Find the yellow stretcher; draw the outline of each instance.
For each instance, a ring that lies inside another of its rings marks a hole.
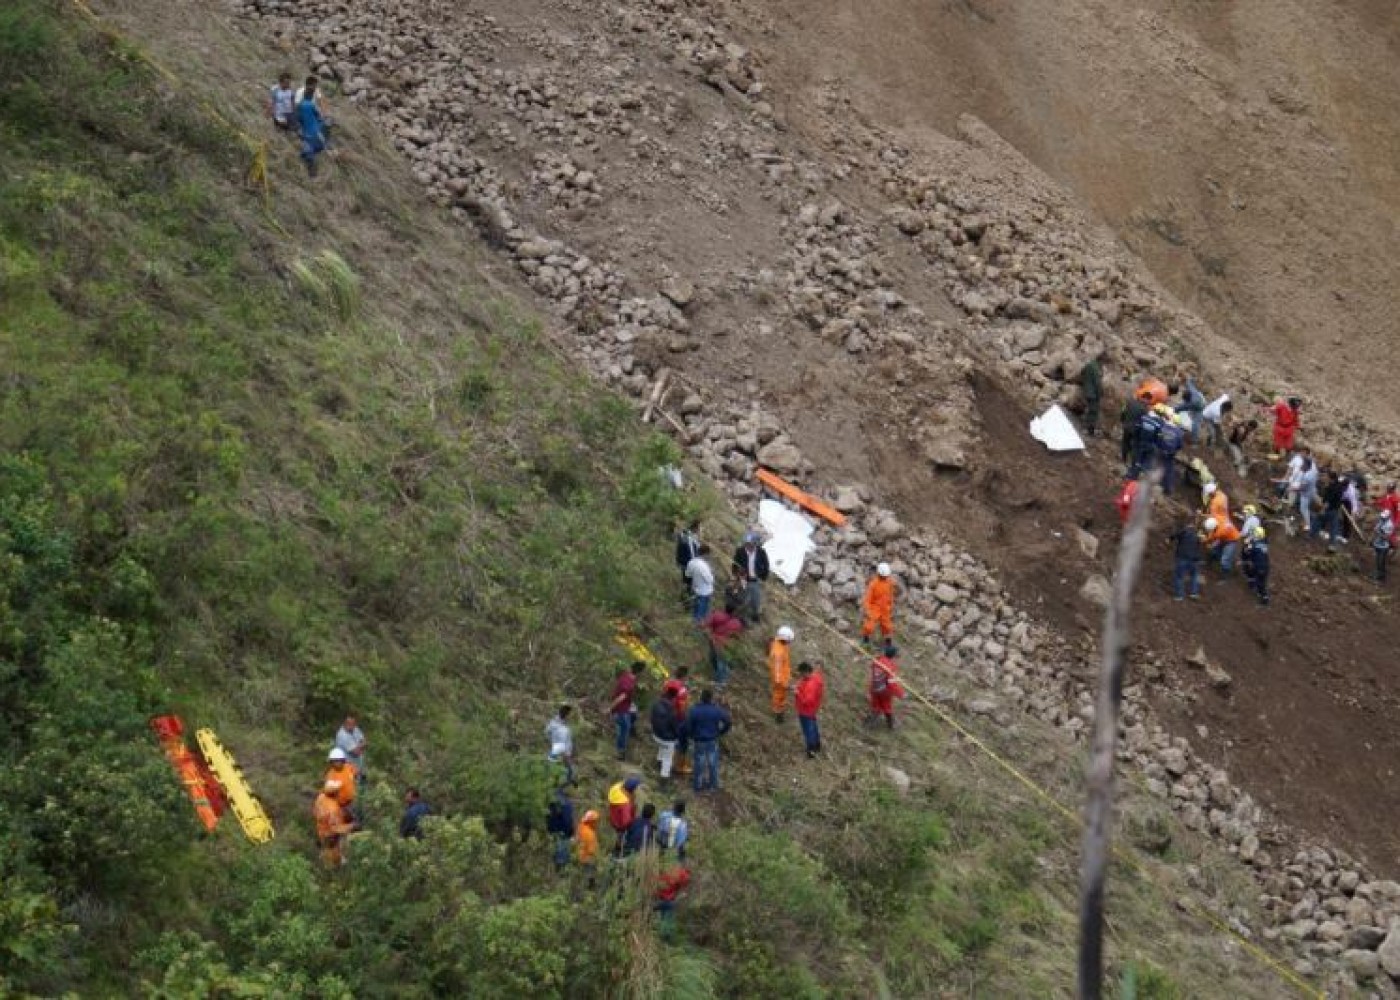
[[[637,660],[646,664],[650,670],[659,680],[666,680],[670,675],[669,671],[659,659],[640,639],[625,622],[614,622],[616,630],[615,637],[618,644],[626,650]]]
[[[225,792],[230,806],[248,839],[254,843],[261,844],[273,839],[275,831],[261,804],[253,794],[239,767],[211,729],[203,728],[196,732],[196,739],[206,762]]]

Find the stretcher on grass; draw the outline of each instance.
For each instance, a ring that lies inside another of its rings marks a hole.
[[[619,620],[614,623],[616,642],[637,660],[646,664],[651,673],[661,680],[667,679],[671,674],[660,660],[632,630],[628,624]]]
[[[190,799],[198,819],[207,831],[214,830],[227,807],[227,801],[216,779],[205,762],[189,750],[184,739],[183,722],[175,715],[153,716],[148,723],[177,774]]]
[[[805,492],[766,469],[759,468],[754,475],[767,488],[838,527],[843,526],[847,518],[833,507]]]
[[[230,806],[248,840],[258,844],[265,843],[273,839],[275,831],[261,804],[253,794],[239,767],[211,729],[204,728],[197,731],[196,738],[206,761],[227,797]]]

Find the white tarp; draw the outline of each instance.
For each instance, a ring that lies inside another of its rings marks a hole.
[[[806,555],[816,547],[811,537],[814,531],[814,524],[804,515],[772,500],[762,500],[759,504],[759,522],[767,539],[763,547],[769,558],[770,571],[788,585],[795,585],[800,576]]]
[[[1085,444],[1069,417],[1059,405],[1055,404],[1038,417],[1031,419],[1029,430],[1032,436],[1044,444],[1052,451],[1063,451],[1084,450]]]

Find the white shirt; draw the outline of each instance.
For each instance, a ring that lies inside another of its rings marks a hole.
[[[274,86],[271,90],[271,98],[273,117],[278,123],[288,123],[291,117],[296,103],[295,92],[289,88],[284,89],[279,86]]]
[[[561,717],[555,716],[548,723],[545,732],[546,736],[550,743],[549,759],[554,760],[572,756],[573,752],[573,746],[571,729]]]
[[[1202,415],[1203,419],[1209,422],[1217,424],[1221,422],[1223,414],[1222,408],[1224,403],[1229,401],[1229,394],[1222,394],[1221,396],[1207,404],[1202,411]]]
[[[709,596],[713,594],[715,578],[713,570],[704,558],[696,556],[686,565],[685,576],[692,584],[692,591],[695,596]]]

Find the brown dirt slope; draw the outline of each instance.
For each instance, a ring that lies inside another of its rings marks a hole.
[[[1051,4],[1032,0],[835,0],[831,3],[767,0],[779,72],[811,91],[834,79],[849,87],[873,118],[907,130],[931,126],[950,134],[962,112],[981,117],[1108,224],[1174,294],[1228,336],[1271,357],[1285,376],[1332,395],[1365,390],[1363,402],[1373,419],[1393,420],[1398,410],[1387,390],[1395,335],[1400,225],[1400,14],[1389,0],[1342,4],[1320,0],[1065,0]]]

